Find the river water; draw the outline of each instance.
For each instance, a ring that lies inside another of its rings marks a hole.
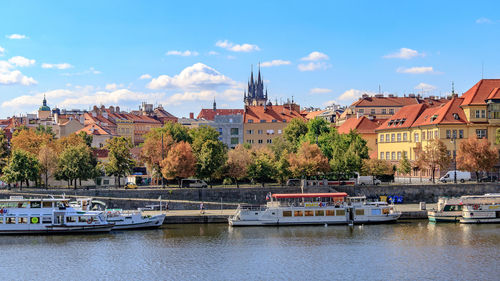
[[[342,226],[264,227],[231,228],[223,224],[199,225],[166,225],[163,229],[143,231],[121,231],[108,234],[55,236],[0,236],[0,280],[255,280],[480,280],[500,280],[500,225],[431,224],[426,221],[414,221],[388,225]]]

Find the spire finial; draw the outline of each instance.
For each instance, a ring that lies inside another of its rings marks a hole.
[[[452,81],[452,95],[455,95],[454,86],[454,81]]]
[[[216,104],[215,95],[214,97],[213,106],[213,110],[216,111]]]

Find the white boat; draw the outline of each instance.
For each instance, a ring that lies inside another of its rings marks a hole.
[[[0,199],[0,234],[44,234],[67,233],[107,232],[112,229],[113,224],[106,221],[103,215],[91,212],[85,212],[81,210],[77,210],[69,206],[68,199],[62,198],[61,199],[47,198],[26,199],[21,196],[11,196],[10,199]]]
[[[468,196],[462,196],[462,198],[468,202],[463,204],[462,218],[460,219],[460,223],[468,224],[479,223],[500,223],[500,194],[491,194]]]
[[[434,222],[458,222],[462,216],[462,206],[463,208],[462,198],[448,198],[442,197],[438,199],[437,209],[432,209],[427,212],[429,221]]]
[[[69,203],[74,207],[81,210],[99,213],[103,214],[107,222],[114,223],[113,230],[145,229],[148,228],[158,228],[162,226],[166,215],[164,214],[154,215],[156,216],[143,215],[141,211],[124,211],[120,209],[107,209],[105,203],[91,198],[85,198]]]
[[[296,194],[273,194],[268,196],[270,201],[264,206],[239,205],[237,209],[236,213],[228,218],[230,226],[251,226],[274,225],[313,225],[346,224],[385,223],[394,222],[400,217],[401,213],[395,211],[392,205],[389,205],[385,202],[375,202],[367,203],[365,196],[357,197],[347,197],[347,193],[300,193]]]

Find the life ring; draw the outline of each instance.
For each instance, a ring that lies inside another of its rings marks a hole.
[[[478,210],[479,209],[479,205],[478,204],[474,204],[473,207],[474,210]]]
[[[32,217],[31,219],[31,223],[34,224],[38,224],[39,220],[39,218],[37,217]]]
[[[93,218],[92,217],[86,221],[88,222],[86,223],[91,224],[93,222]]]

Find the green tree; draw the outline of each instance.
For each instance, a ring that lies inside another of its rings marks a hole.
[[[334,129],[330,134],[331,138],[328,140],[328,144],[321,150],[328,158],[329,155],[331,171],[339,178],[352,175],[357,172],[360,173],[363,165],[363,160],[369,158],[366,142],[360,135],[353,131],[348,134],[338,134]]]
[[[93,137],[93,136],[88,134],[85,132],[82,131],[78,133],[77,136],[79,136],[88,147],[92,147]]]
[[[39,125],[39,126],[35,128],[35,133],[39,135],[47,134],[48,135],[52,136],[52,138],[55,138],[56,134],[53,131],[52,127],[43,125]]]
[[[181,142],[182,141],[186,142],[191,143],[191,136],[190,136],[188,128],[178,123],[168,122],[163,125],[165,126],[160,128],[156,128],[152,130],[154,134],[159,134],[170,135],[175,143]]]
[[[274,164],[274,158],[273,154],[271,150],[265,147],[259,149],[252,152],[252,161],[248,168],[248,176],[253,180],[261,183],[262,187],[264,187],[265,183],[269,181],[274,178],[277,173]]]
[[[498,161],[498,150],[492,147],[490,147],[490,143],[485,139],[478,139],[474,137],[461,141],[457,155],[457,167],[458,169],[476,173],[476,180],[479,181],[479,171],[492,171],[495,165]]]
[[[18,149],[13,151],[8,164],[3,170],[3,175],[2,179],[8,183],[12,183],[19,182],[22,189],[23,180],[26,184],[29,188],[29,181],[35,181],[38,179],[39,171],[39,165],[38,161],[35,156],[23,150]]]
[[[4,130],[0,130],[0,170],[2,170],[4,168],[8,161],[9,153],[10,155],[10,150]]]
[[[312,143],[320,144],[319,140],[321,136],[329,135],[330,131],[330,124],[325,120],[321,118],[315,118],[308,121],[307,125],[308,131],[306,135],[305,133],[304,141]]]
[[[398,169],[398,172],[404,175],[409,175],[409,179],[411,184],[411,177],[412,165],[404,153],[403,156],[401,160],[399,161],[397,171]]]
[[[212,127],[204,125],[201,126],[190,130],[189,131],[189,135],[191,139],[191,146],[193,151],[195,155],[199,154],[205,142],[206,142],[210,140],[214,141],[218,141],[220,135],[221,134]]]
[[[133,147],[132,141],[128,138],[124,137],[114,137],[107,140],[106,143],[105,148],[109,151],[108,154],[109,161],[104,164],[104,169],[107,175],[112,175],[118,178],[118,187],[120,187],[120,179],[126,176],[131,173],[135,163],[129,150]]]
[[[496,131],[496,143],[497,145],[500,144],[500,128],[497,128]]]
[[[65,149],[58,158],[58,162],[56,174],[56,179],[62,179],[66,180],[70,183],[73,182],[75,190],[77,187],[77,180],[80,180],[80,187],[81,185],[81,181],[93,178],[96,174],[96,168],[97,164],[93,161],[90,148],[84,144],[80,144],[76,146],[71,146]]]
[[[306,122],[303,119],[295,118],[290,121],[290,123],[284,128],[283,132],[283,136],[285,140],[291,144],[294,150],[295,153],[299,146],[300,142],[304,135],[306,135],[308,131],[308,127]]]
[[[218,140],[210,139],[203,143],[199,151],[195,152],[193,148],[193,150],[197,161],[196,170],[196,175],[200,178],[204,179],[208,179],[210,185],[212,188],[212,179],[220,175],[223,168],[225,164],[227,158],[226,147],[223,143]],[[195,139],[193,139],[193,147],[195,142]]]

